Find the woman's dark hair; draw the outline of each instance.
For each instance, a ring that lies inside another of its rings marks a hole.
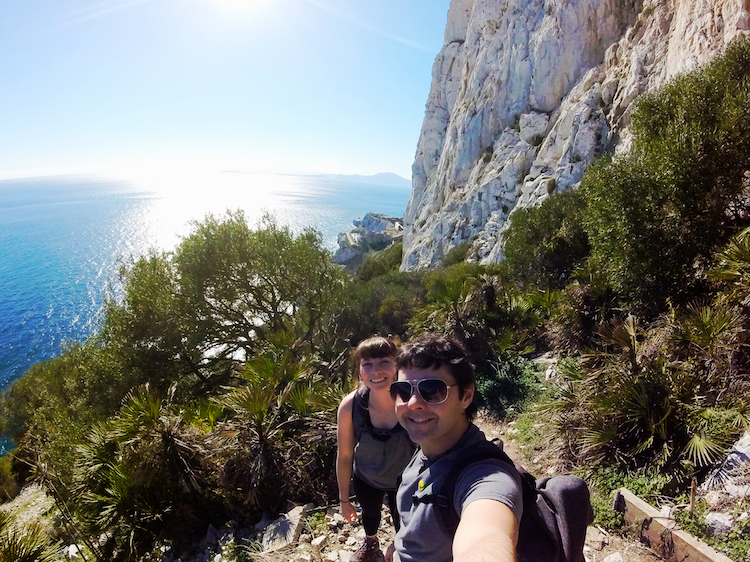
[[[395,357],[398,352],[398,346],[389,338],[377,336],[362,341],[355,350],[354,357],[358,362],[364,359],[372,359],[384,357]]]
[[[459,390],[459,397],[463,396],[465,390],[475,385],[475,369],[473,364],[469,361],[468,354],[464,346],[454,338],[430,334],[426,334],[400,348],[396,361],[398,370],[405,368],[428,369],[439,369],[444,366],[455,379]],[[474,402],[465,410],[470,420],[476,410]]]

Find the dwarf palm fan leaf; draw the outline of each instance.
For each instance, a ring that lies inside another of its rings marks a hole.
[[[272,410],[277,404],[279,396],[271,385],[267,385],[262,381],[250,381],[245,386],[231,390],[221,398],[221,403],[243,419],[248,421],[256,430],[265,426],[272,416]],[[260,429],[259,434],[266,433]]]
[[[687,429],[691,437],[686,446],[683,453],[689,460],[698,466],[708,466],[723,457],[728,451],[737,433],[737,429],[733,422],[735,421],[735,412],[714,407],[708,408],[693,405],[689,410],[687,425]]]
[[[581,442],[584,452],[588,455],[595,458],[602,455],[605,448],[617,438],[619,434],[617,426],[611,425],[603,426],[593,427],[583,432],[581,438]]]
[[[717,254],[718,263],[716,267],[708,272],[708,276],[718,279],[728,280],[736,284],[739,290],[746,296],[749,288],[750,290],[750,228],[746,228],[732,239],[728,244],[725,249]]]
[[[718,459],[723,454],[725,449],[715,442],[712,436],[706,434],[702,432],[693,434],[684,451],[686,457],[697,466],[708,466]]]
[[[62,559],[62,549],[59,544],[53,543],[38,524],[26,525],[22,528],[16,524],[11,516],[0,510],[0,562],[56,562]]]
[[[313,412],[314,397],[319,387],[311,381],[300,381],[292,387],[288,394],[287,401],[291,408],[296,412],[303,415],[307,415]]]
[[[555,386],[551,397],[540,403],[538,411],[560,415],[577,408],[582,400],[582,382],[584,378],[583,371],[575,360],[571,358],[564,358],[557,362],[557,370],[559,381]]]
[[[707,355],[712,356],[718,347],[730,346],[735,342],[741,329],[742,315],[735,309],[725,306],[715,306],[699,305],[694,303],[687,307],[687,317],[682,324],[682,335],[684,339],[695,345]]]

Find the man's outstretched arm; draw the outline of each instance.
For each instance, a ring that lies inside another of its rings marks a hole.
[[[481,499],[472,502],[464,508],[453,542],[453,562],[515,562],[515,549],[518,533],[518,523],[514,514],[508,506],[499,501],[488,499]]]

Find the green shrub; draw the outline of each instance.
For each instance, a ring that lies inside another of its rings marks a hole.
[[[589,254],[588,237],[581,224],[585,201],[579,190],[568,190],[548,196],[539,206],[515,210],[510,217],[510,224],[505,234],[504,263],[511,278],[523,287],[538,287],[544,289],[562,289],[570,280],[573,272]]]
[[[398,271],[402,260],[403,248],[403,241],[398,241],[382,251],[366,255],[356,272],[355,279],[361,282],[365,282],[390,272]]]
[[[516,414],[524,409],[526,404],[538,396],[542,387],[537,374],[535,365],[531,361],[503,352],[497,360],[487,362],[478,368],[476,374],[476,389],[478,396],[477,405],[502,418],[511,413]]]
[[[663,88],[643,96],[638,102],[632,118],[633,149],[628,155],[601,161],[588,169],[580,187],[587,203],[583,223],[589,239],[593,264],[607,275],[626,306],[651,314],[665,310],[668,301],[677,304],[687,303],[704,289],[701,273],[712,260],[713,252],[741,228],[748,225],[747,207],[740,195],[745,185],[744,174],[750,167],[750,40],[736,40],[727,50],[725,55],[690,73],[679,76]]]
[[[633,468],[654,467],[676,475],[678,486],[684,486],[691,470],[709,466],[724,453],[748,423],[746,408],[747,389],[742,386],[719,392],[712,378],[712,366],[720,365],[730,339],[717,336],[714,341],[723,345],[706,345],[706,340],[693,333],[694,314],[683,319],[671,316],[648,332],[641,330],[635,317],[602,326],[599,331],[603,350],[582,357],[580,369],[574,362],[560,364],[561,383],[555,387],[553,396],[544,407],[554,415],[552,428],[569,441],[569,448],[591,461]],[[718,314],[713,317],[720,326],[726,324],[725,316]],[[669,352],[664,342],[671,342],[673,346]],[[694,347],[693,341],[701,341],[704,345]],[[731,336],[732,330],[726,327],[725,332]],[[707,332],[716,333],[715,328],[708,328]]]
[[[0,457],[0,503],[8,501],[12,499],[18,494],[19,490],[18,484],[16,479],[17,477],[12,468],[13,455],[13,451],[11,451]]]
[[[681,528],[706,542],[718,551],[723,553],[735,562],[746,562],[750,553],[750,520],[746,519],[738,522],[726,535],[719,537],[707,535],[707,525],[705,519],[708,510],[704,501],[698,501],[692,515],[686,510],[675,510],[675,518]],[[735,506],[733,512],[735,519],[742,513],[748,511],[749,506],[747,500],[740,500]],[[680,499],[687,500],[686,496]]]
[[[25,525],[17,525],[11,516],[0,510],[0,562],[57,562],[63,559],[63,550],[60,544],[54,543],[41,527],[37,524]]]
[[[465,241],[450,249],[443,257],[441,261],[441,267],[449,267],[464,262],[466,259],[471,246],[471,242]]]
[[[426,290],[422,282],[425,273],[393,271],[372,279],[366,282],[355,282],[347,285],[340,300],[334,305],[332,315],[335,320],[335,330],[340,339],[348,339],[353,345],[375,334],[393,335],[404,339],[407,332],[407,323],[419,307],[423,305]]]
[[[325,511],[320,510],[316,511],[306,518],[306,522],[307,526],[315,535],[324,534],[328,532],[328,527],[325,516]]]

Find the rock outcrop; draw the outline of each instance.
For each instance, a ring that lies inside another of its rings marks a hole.
[[[338,239],[339,248],[334,255],[333,262],[345,266],[350,269],[356,269],[366,254],[385,249],[394,242],[403,238],[403,219],[398,217],[392,217],[377,213],[367,213],[361,221],[357,220],[353,221],[355,228],[347,232],[339,234]]]
[[[748,33],[750,27],[750,0],[451,0],[443,47],[433,65],[432,84],[413,168],[412,194],[404,218],[404,270],[434,266],[447,251],[464,241],[473,241],[471,256],[476,260],[493,263],[502,259],[502,233],[513,209],[537,204],[553,192],[578,186],[587,167],[601,154],[628,149],[628,123],[638,95],[665,84],[671,77],[716,57],[735,36]]]

